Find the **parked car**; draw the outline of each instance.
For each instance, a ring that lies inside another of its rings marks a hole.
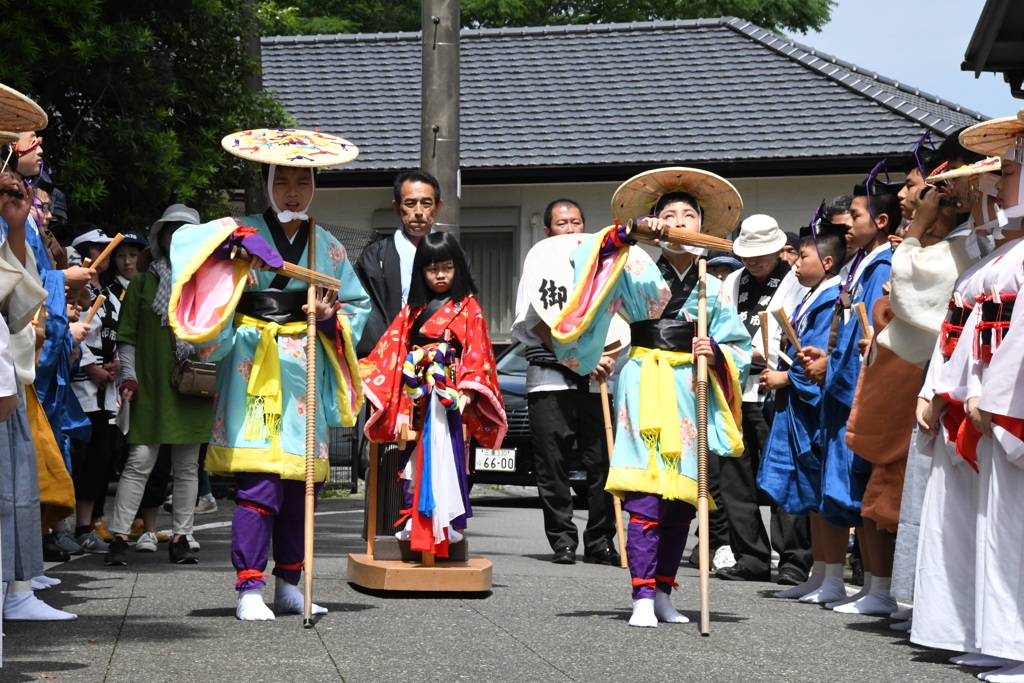
[[[531,441],[528,408],[526,394],[526,374],[528,363],[525,357],[525,345],[520,342],[515,342],[497,356],[497,372],[508,423],[508,430],[500,449],[489,449],[481,447],[474,439],[470,443],[470,465],[469,480],[470,484],[536,486],[536,479],[534,457]],[[574,449],[570,459],[570,482],[578,494],[584,493],[586,474],[579,462],[579,458]]]

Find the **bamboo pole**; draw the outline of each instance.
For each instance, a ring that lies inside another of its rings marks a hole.
[[[699,629],[702,636],[710,635],[709,584],[710,567],[708,484],[707,480],[708,472],[707,427],[708,423],[707,406],[708,374],[708,362],[706,357],[702,355],[697,357],[697,408],[698,430],[698,522],[700,530],[699,540],[700,608],[700,620]],[[707,337],[706,263],[705,259],[698,259],[699,291],[697,337]]]
[[[304,593],[303,628],[312,628],[312,595],[315,497],[315,411],[316,407],[315,394],[316,360],[316,316],[317,285],[311,282],[307,288],[306,402],[305,406],[306,430],[305,474],[304,559]],[[315,271],[316,265],[316,222],[311,218],[309,226],[307,247],[310,268]]]

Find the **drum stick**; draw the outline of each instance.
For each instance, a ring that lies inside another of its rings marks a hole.
[[[84,324],[89,324],[101,305],[102,305],[106,298],[104,295],[100,294],[97,297],[84,320]]]
[[[121,242],[124,238],[123,234],[118,233],[100,254],[96,258],[95,263],[100,263],[109,256],[112,252]],[[91,259],[86,258],[83,262],[84,267],[89,268],[93,262]]]

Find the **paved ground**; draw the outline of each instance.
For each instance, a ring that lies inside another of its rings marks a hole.
[[[386,594],[363,591],[346,581],[346,554],[365,550],[359,536],[363,502],[357,498],[322,500],[318,515],[315,600],[331,610],[311,629],[301,629],[301,616],[279,617],[275,623],[243,623],[235,620],[229,549],[231,503],[222,501],[219,512],[197,518],[196,538],[202,543],[201,564],[181,567],[168,564],[165,545],[155,554],[131,553],[129,567],[105,568],[101,556],[88,556],[54,567],[47,573],[65,582],[42,595],[54,606],[78,613],[78,621],[57,623],[6,623],[0,681],[119,682],[288,681],[631,681],[968,681],[978,672],[946,664],[947,653],[910,646],[906,636],[887,630],[888,620],[836,614],[820,608],[771,598],[774,584],[711,581],[712,635],[701,638],[695,623],[647,629],[629,629],[629,582],[626,570],[589,564],[551,565],[536,500],[519,491],[483,492],[470,528],[473,552],[494,561],[494,589],[487,595]],[[698,605],[696,569],[683,567],[675,605],[696,623]]]

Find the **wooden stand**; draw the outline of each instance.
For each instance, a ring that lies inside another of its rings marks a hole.
[[[366,500],[368,508],[367,553],[353,553],[349,555],[347,567],[348,578],[353,583],[366,589],[394,591],[467,592],[485,592],[492,588],[492,562],[482,557],[469,555],[466,560],[449,560],[445,558],[436,558],[433,553],[419,553],[420,557],[416,560],[382,559],[377,544],[376,515],[378,474],[378,444],[371,444],[371,449],[367,485]],[[405,440],[414,439],[418,436],[403,426],[400,444],[404,447]],[[381,537],[381,546],[387,537]]]

